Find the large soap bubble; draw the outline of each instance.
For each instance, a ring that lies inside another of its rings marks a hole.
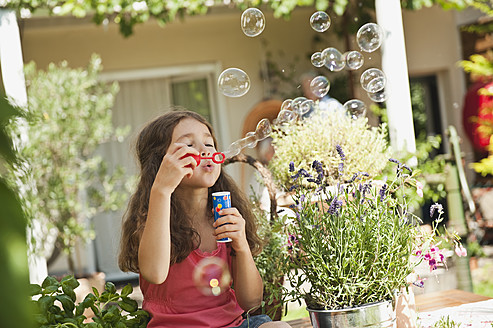
[[[346,66],[341,53],[336,48],[330,47],[323,50],[322,53],[323,58],[325,58],[325,66],[331,71],[341,71]]]
[[[358,99],[351,99],[344,103],[343,107],[346,109],[351,118],[356,119],[366,114],[366,108],[367,110],[365,103]]]
[[[323,32],[327,30],[330,26],[331,25],[331,21],[330,17],[326,12],[322,11],[318,11],[313,14],[312,15],[310,19],[310,24],[315,31],[319,32]]]
[[[364,58],[363,56],[360,52],[356,51],[349,51],[345,53],[344,52],[343,56],[346,66],[347,69],[354,70],[361,68],[364,63]]]
[[[218,296],[222,293],[227,290],[231,281],[231,276],[227,265],[225,261],[217,257],[205,257],[195,267],[193,274],[193,280],[195,285],[201,293],[207,296]]]
[[[322,54],[321,52],[316,52],[312,54],[311,59],[311,63],[316,67],[321,67],[325,65],[325,59]]]
[[[245,35],[250,36],[248,37],[253,37],[257,36],[262,33],[265,27],[265,18],[263,12],[256,8],[248,8],[242,13],[241,20],[241,27]]]
[[[311,91],[316,97],[321,98],[325,96],[328,92],[330,88],[330,83],[328,79],[324,76],[317,76],[311,80],[310,85],[310,89]]]
[[[361,85],[365,91],[372,93],[377,92],[385,88],[386,83],[386,78],[384,73],[380,69],[374,68],[370,68],[365,71],[361,74],[360,81]]]
[[[220,92],[229,97],[238,97],[242,96],[247,93],[250,87],[250,80],[247,74],[243,70],[236,68],[228,68],[221,73],[218,79],[218,88]]]
[[[381,46],[383,39],[383,32],[382,28],[378,25],[374,23],[368,23],[362,26],[361,26],[356,35],[357,42],[360,48],[364,51],[370,53],[376,50]]]
[[[373,101],[378,103],[383,102],[387,100],[387,95],[384,89],[381,90],[376,92],[367,92],[368,97]]]

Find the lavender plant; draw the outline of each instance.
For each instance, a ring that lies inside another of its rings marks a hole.
[[[295,200],[293,207],[297,217],[289,228],[290,234],[292,256],[288,261],[292,266],[288,276],[291,286],[290,297],[300,300],[304,299],[309,309],[341,309],[384,300],[391,300],[396,292],[412,283],[421,284],[419,277],[409,280],[415,267],[423,261],[427,261],[432,271],[443,265],[445,260],[438,246],[438,237],[451,239],[459,247],[458,236],[451,234],[438,234],[437,225],[442,219],[443,212],[438,204],[433,208],[440,214],[430,233],[422,231],[419,218],[408,210],[406,193],[411,189],[418,190],[415,175],[408,166],[395,160],[391,160],[396,167],[394,178],[383,181],[374,181],[364,172],[356,172],[346,180],[345,165],[348,157],[338,145],[335,150],[339,157],[337,184],[332,184],[332,177],[327,177],[324,173],[324,162],[312,161],[311,168],[316,174],[310,174],[303,168],[297,168],[292,162],[289,167]],[[314,183],[316,188],[307,187],[305,182]],[[311,287],[305,289],[306,283]]]

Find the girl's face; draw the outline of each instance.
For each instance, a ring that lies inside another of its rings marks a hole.
[[[173,131],[171,144],[178,143],[186,144],[189,147],[196,149],[202,156],[211,157],[216,150],[213,137],[211,135],[207,126],[192,118],[184,118],[175,127]],[[202,159],[199,166],[194,169],[193,174],[190,178],[185,177],[179,185],[198,188],[211,187],[217,180],[221,171],[221,165],[213,163],[211,159]]]

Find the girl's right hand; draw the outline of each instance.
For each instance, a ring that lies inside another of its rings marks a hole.
[[[184,156],[188,154],[200,155],[198,151],[192,147],[190,147],[183,143],[175,143],[170,145],[167,152],[163,158],[159,169],[154,181],[153,187],[170,194],[172,193],[185,177],[190,178],[193,174],[193,170],[197,167],[197,162],[192,156]]]

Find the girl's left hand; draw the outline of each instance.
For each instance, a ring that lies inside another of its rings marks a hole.
[[[232,245],[233,249],[237,252],[246,251],[250,251],[249,246],[246,238],[245,227],[245,220],[236,208],[233,207],[229,208],[225,208],[217,213],[222,216],[212,224],[215,229],[214,235],[217,239],[228,238],[228,237],[232,239]]]

